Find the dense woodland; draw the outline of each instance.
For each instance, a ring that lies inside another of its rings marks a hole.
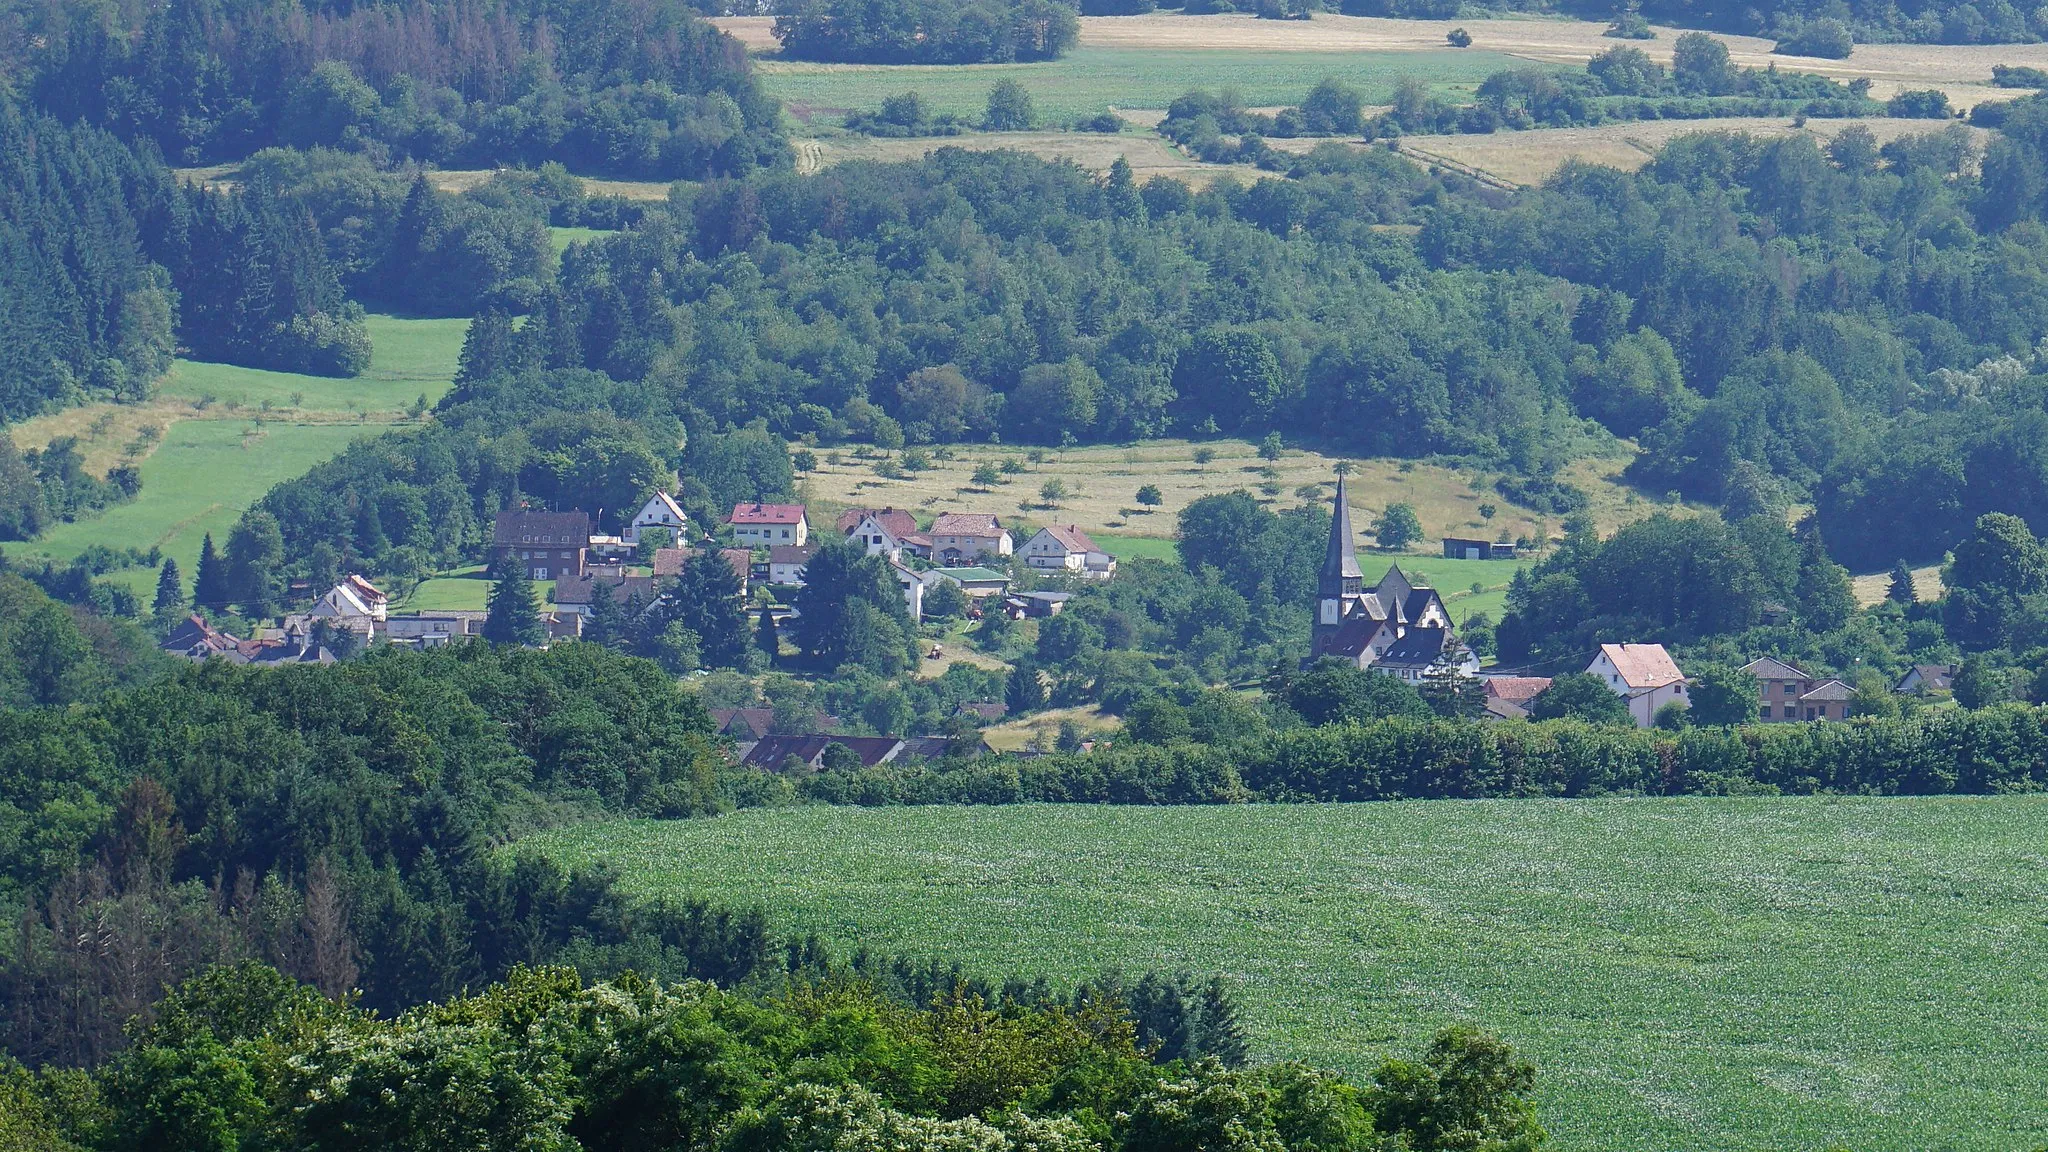
[[[808,60],[878,64],[952,64],[1025,62],[1058,58],[1075,45],[1080,30],[1076,10],[1062,0],[800,0],[778,6],[774,31],[784,57]]]

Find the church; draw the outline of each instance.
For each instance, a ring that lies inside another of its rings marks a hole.
[[[1345,480],[1338,477],[1330,535],[1318,583],[1317,605],[1310,652],[1304,665],[1331,657],[1418,683],[1446,654],[1461,675],[1477,675],[1479,659],[1455,637],[1445,604],[1435,588],[1413,582],[1393,563],[1375,587],[1366,588],[1356,551]]]

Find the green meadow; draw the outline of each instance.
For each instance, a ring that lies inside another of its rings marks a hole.
[[[1266,52],[1228,49],[1194,50],[1080,47],[1059,60],[1024,64],[954,65],[853,65],[764,60],[755,62],[766,91],[797,109],[875,109],[885,97],[915,89],[935,111],[977,118],[984,109],[989,88],[1001,79],[1015,79],[1031,93],[1038,115],[1053,120],[1071,120],[1115,107],[1121,109],[1162,109],[1191,88],[1236,89],[1248,105],[1258,107],[1298,103],[1314,84],[1329,76],[1359,87],[1368,103],[1387,103],[1403,76],[1418,76],[1439,94],[1470,93],[1488,75],[1518,63],[1506,55],[1479,50],[1441,50],[1406,52]]]
[[[785,809],[682,822],[612,822],[560,828],[522,843],[571,864],[610,864],[641,897],[692,896],[767,909],[781,924],[845,942],[960,961],[977,971],[1079,977],[1113,966],[1219,972],[1239,988],[1259,1055],[1301,1057],[1364,1071],[1386,1052],[1417,1050],[1442,1025],[1471,1020],[1502,1033],[1539,1064],[1542,1119],[1564,1151],[2031,1149],[2048,1142],[2048,927],[2048,798],[1692,798],[1144,808],[1065,806]]]
[[[9,545],[10,555],[65,563],[91,546],[163,548],[191,581],[204,535],[211,533],[219,545],[241,514],[277,484],[300,475],[341,452],[352,440],[384,430],[424,395],[431,404],[451,386],[468,320],[410,319],[373,314],[369,319],[373,348],[371,369],[359,378],[335,379],[179,359],[158,389],[158,398],[192,405],[197,412],[172,421],[159,444],[140,464],[143,486],[138,498],[95,517],[58,526],[31,543]],[[140,567],[108,576],[131,586],[146,601],[154,590],[155,571]]]

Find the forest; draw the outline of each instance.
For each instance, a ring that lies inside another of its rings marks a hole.
[[[1079,23],[1075,9],[1061,0],[800,0],[779,6],[773,31],[786,58],[820,61],[877,64],[949,64],[1025,62],[1058,58],[1072,48],[1078,39]]]

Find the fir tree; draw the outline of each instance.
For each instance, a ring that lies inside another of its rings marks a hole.
[[[1046,691],[1037,667],[1028,660],[1020,660],[1014,666],[1006,682],[1005,699],[1009,715],[1013,717],[1042,708],[1046,702]]]
[[[761,610],[754,637],[755,647],[766,656],[771,666],[779,659],[781,644],[778,624],[772,609],[764,606]]]
[[[1891,602],[1903,605],[1912,605],[1918,602],[1918,597],[1914,582],[1912,571],[1904,560],[1896,562],[1891,572],[1886,598]]]
[[[194,607],[201,610],[224,611],[229,607],[230,595],[225,565],[216,552],[210,533],[204,536],[195,576],[193,595]]]
[[[515,335],[510,319],[501,309],[492,306],[478,316],[469,327],[461,350],[455,384],[459,389],[512,369],[514,361],[514,345]]]
[[[600,580],[594,582],[591,593],[590,612],[583,633],[584,640],[610,648],[621,649],[628,643],[628,624],[626,613],[617,600],[610,584]]]
[[[670,592],[676,606],[673,616],[698,636],[702,661],[709,667],[738,667],[746,662],[749,640],[740,581],[729,563],[715,551],[707,550],[687,562]]]
[[[281,529],[276,519],[267,512],[252,510],[243,516],[230,534],[226,550],[225,569],[228,596],[250,617],[267,617],[277,609],[280,592],[284,547]]]
[[[162,618],[175,613],[184,602],[183,586],[180,572],[174,559],[166,558],[161,566],[152,608],[154,614]]]
[[[514,558],[508,557],[499,563],[487,604],[487,614],[483,631],[484,638],[492,644],[537,647],[545,641],[546,633],[534,596],[533,586],[525,568]]]

